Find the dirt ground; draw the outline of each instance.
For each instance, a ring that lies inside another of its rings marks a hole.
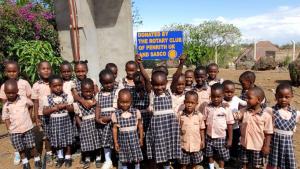
[[[273,70],[275,71],[267,71],[259,72],[261,71],[256,72],[257,77],[256,84],[257,85],[263,88],[266,94],[269,105],[274,105],[275,100],[273,92],[278,84],[278,83],[283,82],[289,81],[290,79],[289,75],[287,71],[279,71]],[[17,166],[13,166],[13,155],[14,151],[8,137],[3,137],[5,138],[0,138],[0,169],[21,169],[22,167],[21,165]],[[240,93],[241,87],[238,82],[238,77],[243,71],[238,70],[234,70],[222,69],[219,74],[219,76],[225,79],[232,80],[236,83],[237,93],[238,94]],[[300,130],[298,130],[295,135],[295,142],[296,156],[298,164],[300,164]],[[292,104],[295,107],[300,111],[300,88],[294,88],[294,98]],[[82,167],[79,163],[79,158],[77,157],[74,162],[72,168],[76,169]],[[0,135],[7,133],[4,124],[0,124]],[[92,164],[91,169],[95,168],[94,164]],[[49,168],[56,168],[54,167],[46,167]]]

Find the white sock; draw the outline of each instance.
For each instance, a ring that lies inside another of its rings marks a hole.
[[[62,148],[61,150],[58,150],[57,153],[58,158],[60,159],[64,158],[63,152]]]
[[[135,164],[135,169],[140,169],[140,164]]]
[[[48,155],[52,155],[52,151],[49,151],[45,153]]]
[[[15,152],[15,154],[14,152],[15,156],[20,156],[19,152]]]
[[[85,161],[87,162],[90,162],[90,157],[85,157]]]
[[[209,169],[214,169],[214,163],[209,163]]]
[[[104,148],[105,160],[105,162],[111,162],[112,161],[111,158],[111,149],[109,148]]]
[[[101,157],[100,156],[96,156],[96,161],[100,161],[101,159]]]
[[[36,157],[34,157],[34,161],[40,161],[40,157],[38,156]]]
[[[66,160],[71,159],[71,155],[65,155],[65,159],[68,159]]]
[[[127,169],[129,168],[125,165],[122,165],[122,169]]]
[[[22,164],[27,164],[28,163],[28,159],[27,158],[23,158],[25,159],[22,159]]]
[[[170,165],[166,166],[162,167],[165,169],[170,169]]]

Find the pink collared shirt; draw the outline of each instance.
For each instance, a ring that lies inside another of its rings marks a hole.
[[[32,93],[31,99],[36,100],[38,100],[39,105],[38,110],[38,115],[43,115],[43,98],[46,96],[50,95],[51,93],[49,85],[49,83],[46,83],[40,80],[33,84]]]
[[[209,86],[206,86],[206,88],[199,89],[195,88],[194,90],[198,95],[198,105],[196,106],[196,110],[200,111],[202,114],[204,110],[204,107],[209,103],[210,103],[211,90]]]
[[[74,85],[74,81],[72,80],[68,81],[64,81],[63,85],[63,89],[64,93],[68,94],[68,95],[72,96],[72,88]]]
[[[240,120],[241,122],[240,126],[241,132],[241,145],[247,149],[248,150],[252,150],[261,151],[264,141],[265,137],[265,133],[270,134],[274,133],[273,132],[272,112],[272,108],[265,108],[261,113],[253,114],[251,111],[244,109],[234,114],[235,118]]]
[[[207,134],[212,138],[222,138],[226,137],[226,133],[227,125],[231,125],[235,123],[232,113],[229,108],[211,106],[213,105],[209,104],[204,109],[204,117],[207,129]]]
[[[28,81],[21,79],[20,78],[17,82],[18,88],[19,89],[18,94],[21,96],[30,98],[31,94],[32,93],[30,83],[29,85]],[[5,94],[4,89],[5,85],[4,84],[1,86],[0,93],[0,99],[6,100],[7,98]]]
[[[175,113],[178,114],[179,112],[182,108],[181,107],[183,103],[184,105],[185,95],[184,93],[180,95],[173,94],[171,95],[172,97],[172,106]]]
[[[10,120],[11,123],[9,127],[9,133],[23,133],[33,128],[32,120],[31,119],[28,108],[32,106],[33,106],[33,104],[31,100],[26,97],[20,96],[19,96],[16,101],[12,102],[7,101],[3,106],[2,113],[2,120]]]
[[[204,118],[201,112],[195,112],[189,115],[184,113],[182,110],[179,114],[180,114],[179,120],[180,126],[181,144],[181,148],[188,152],[196,152],[200,151],[201,147],[200,147],[202,142],[201,138],[201,134],[200,131],[206,128],[205,127]]]

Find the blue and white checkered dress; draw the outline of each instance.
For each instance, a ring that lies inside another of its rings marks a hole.
[[[98,94],[98,104],[100,105],[101,115],[102,116],[112,117],[111,116],[114,111],[115,111],[113,107],[113,103],[116,93],[116,89],[115,89],[108,94],[110,95],[105,95],[104,92],[100,91]],[[112,123],[110,122],[106,124],[99,124],[97,125],[98,131],[100,138],[100,146],[101,148],[105,148],[108,147],[113,148],[112,126]],[[107,109],[112,109],[108,111],[106,111],[104,110]]]
[[[148,92],[144,91],[140,92],[143,94],[139,95],[139,93],[135,91],[137,90],[133,90],[132,94],[133,102],[132,108],[133,107],[141,111],[142,120],[143,122],[143,126],[144,132],[146,132],[148,128],[150,122],[151,116],[150,112],[148,112],[146,111],[149,106],[150,102],[150,100]]]
[[[122,115],[123,111],[121,110],[116,110],[115,114],[116,114],[117,121],[117,125],[119,126],[118,138],[118,142],[120,146],[119,157],[120,161],[123,163],[133,163],[133,162],[137,163],[143,160],[143,157],[141,147],[140,148],[138,133],[137,128],[135,130],[125,131],[121,131],[122,128],[131,127],[137,127],[137,113],[137,109],[133,108],[131,108],[127,111],[133,114],[128,118],[123,118]]]
[[[122,83],[124,87],[124,88],[129,89],[131,92],[133,90],[135,86],[132,86],[128,85],[128,84],[125,78],[122,79]]]
[[[268,162],[270,166],[276,167],[282,169],[296,169],[296,163],[294,150],[293,143],[293,135],[288,135],[280,134],[275,131],[272,137],[271,144],[271,151],[269,156],[269,160]],[[276,129],[293,132],[294,129],[296,125],[296,118],[297,114],[296,110],[289,107],[288,111],[292,113],[291,119],[287,120],[286,120],[281,117],[279,113],[280,108],[279,105],[277,105],[273,107],[274,117],[274,128]]]
[[[83,152],[92,151],[96,150],[100,148],[100,139],[99,134],[96,128],[96,124],[95,117],[93,118],[86,119],[83,117],[91,116],[95,116],[96,108],[96,106],[93,107],[89,109],[87,109],[84,107],[79,103],[78,104],[79,108],[82,114],[82,120],[80,124],[80,133],[79,133],[81,149]]]
[[[160,96],[154,95],[153,99],[150,103],[153,101],[153,113],[148,130],[146,134],[146,139],[147,151],[148,159],[155,159],[156,163],[166,162],[170,160],[181,159],[181,149],[179,124],[175,114],[172,108],[172,100],[171,95],[168,90],[164,95]],[[154,112],[172,112],[174,113],[168,113],[159,115]]]
[[[76,77],[73,81],[75,85],[75,89],[80,97],[81,93],[81,81],[77,78]]]
[[[54,114],[58,114],[67,113],[69,112],[65,109],[57,112],[55,112],[50,115],[50,138],[51,146],[57,148],[64,148],[68,146],[72,145],[73,141],[73,129],[70,116],[69,115],[60,117],[52,117],[51,115]],[[51,94],[47,96],[49,107],[52,107],[59,103],[56,103],[54,101],[54,97],[62,97],[62,103],[67,103],[67,99],[68,95],[64,93],[60,96],[56,96],[53,94]]]

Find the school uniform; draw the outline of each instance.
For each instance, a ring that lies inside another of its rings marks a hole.
[[[117,107],[117,96],[118,90],[114,89],[110,92],[105,92],[101,91],[97,94],[96,99],[101,109],[101,116],[111,117],[112,113],[115,111],[115,107]],[[98,124],[97,126],[100,139],[100,147],[103,148],[110,147],[108,148],[113,148],[112,126],[112,125],[111,121],[106,124]]]
[[[73,128],[71,120],[69,113],[66,109],[64,109],[50,114],[50,129],[51,127],[50,134],[50,142],[52,147],[59,148],[64,148],[73,144]],[[44,98],[44,107],[52,107],[56,105],[61,103],[72,104],[73,102],[72,98],[63,92],[60,96],[54,95],[56,94],[51,94]]]
[[[74,78],[71,83],[71,89],[75,89],[79,96],[81,96],[81,80],[77,79],[79,78]],[[94,82],[94,85],[97,85],[96,81],[94,79],[90,79]]]
[[[18,79],[17,82],[18,90],[18,94],[21,96],[30,98],[32,91],[31,87],[28,81],[22,79]],[[8,100],[7,99],[5,92],[4,93],[5,84],[3,84],[2,86],[1,84],[0,95],[0,99],[4,100]]]
[[[43,98],[44,98],[52,93],[51,92],[48,81],[47,83],[41,80],[40,80],[33,84],[32,91],[31,99],[36,100],[38,100],[39,107],[38,108],[38,115],[40,119],[42,122],[42,126],[44,133],[45,138],[50,138],[50,116],[48,115],[43,115],[43,102],[44,104]]]
[[[182,158],[180,159],[180,163],[184,165],[193,164],[199,164],[203,159],[203,154],[201,150],[201,143],[205,140],[201,140],[201,135],[200,130],[201,130],[205,129],[205,125],[203,116],[200,112],[196,111],[191,114],[186,114],[183,110],[182,112],[181,110],[179,119],[180,123],[181,146],[182,150]]]
[[[209,78],[207,81],[209,86],[211,86],[217,83],[218,83],[222,84],[224,80],[225,79],[220,78],[222,79],[217,78],[213,80],[209,80]]]
[[[179,114],[180,110],[181,111],[183,107],[182,106],[184,103],[185,97],[185,93],[179,94],[172,93],[172,104],[173,110],[178,118]]]
[[[174,111],[172,107],[172,97],[168,89],[165,93],[159,96],[151,92],[150,99],[150,106],[149,108],[153,113],[148,131],[147,130],[146,137],[147,151],[148,159],[154,159],[158,163],[166,162],[170,160],[180,159],[182,154],[181,153],[180,141],[179,124]]]
[[[9,135],[12,142],[14,148],[19,152],[25,150],[25,148],[31,148],[35,147],[35,142],[32,130],[33,126],[30,115],[28,109],[29,106],[33,106],[33,104],[31,100],[26,97],[18,96],[16,100],[12,102],[7,101],[3,106],[2,113],[2,119],[3,121],[8,120],[10,121],[9,131]]]
[[[215,151],[221,160],[228,161],[230,157],[229,150],[225,146],[227,142],[226,141],[226,135],[227,125],[232,124],[230,125],[234,124],[234,119],[232,113],[229,109],[230,108],[218,107],[214,106],[210,104],[205,107],[204,112],[204,117],[207,128],[206,133],[206,146],[205,155],[208,157],[213,157]]]
[[[140,110],[142,118],[143,124],[144,133],[145,132],[147,132],[147,128],[148,129],[151,117],[151,113],[147,110],[149,106],[150,102],[149,93],[146,91],[145,90],[140,93],[142,93],[141,95],[134,90],[133,89],[132,96],[132,107],[137,109]]]
[[[260,112],[253,115],[252,111],[247,110],[243,109],[235,114],[235,118],[240,120],[241,138],[240,143],[241,141],[241,152],[240,159],[243,164],[248,164],[246,163],[252,162],[253,166],[257,167],[258,168],[262,166],[263,166],[263,158],[261,150],[262,150],[263,145],[265,137],[265,133],[269,134],[273,134],[273,130],[272,117],[270,113],[269,112],[270,108],[266,108]]]
[[[119,84],[119,86],[122,90],[122,88],[129,89],[131,91],[134,89],[135,85],[133,81],[134,80],[129,80],[125,77],[124,77],[121,82],[123,83]]]
[[[196,106],[196,110],[200,111],[203,114],[204,109],[207,104],[210,103],[211,90],[210,86],[209,86],[205,83],[201,88],[197,88],[197,87],[195,84],[193,87],[193,91],[195,91],[198,95],[198,105]]]
[[[138,120],[141,120],[141,114],[138,110],[134,108],[131,108],[127,111],[123,111],[119,109],[115,111],[112,115],[112,122],[118,126],[118,142],[120,147],[119,156],[119,160],[123,163],[138,163],[143,160],[143,157],[141,148],[139,142],[139,137],[137,128],[138,122]]]
[[[80,139],[80,143],[81,149],[83,152],[92,151],[96,150],[100,148],[100,139],[99,134],[96,128],[95,114],[96,112],[96,106],[93,107],[89,109],[87,109],[84,107],[79,103],[73,103],[74,109],[74,111],[76,115],[81,117],[80,129],[80,133],[79,135]]]
[[[269,156],[269,160],[268,162],[270,166],[276,167],[282,169],[296,169],[296,163],[294,147],[293,142],[293,132],[296,126],[297,119],[299,118],[299,112],[298,112],[294,109],[290,107],[286,110],[281,109],[279,105],[277,105],[273,107],[273,115],[274,133],[272,137],[271,144],[271,151]],[[286,116],[288,117],[284,117],[284,115]]]

